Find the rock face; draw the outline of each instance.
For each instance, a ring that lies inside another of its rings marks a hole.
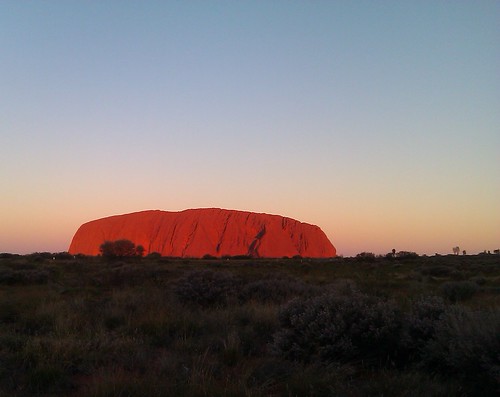
[[[291,257],[298,255],[305,257],[334,257],[337,250],[318,226],[307,224],[283,216],[211,208],[209,209],[193,209],[177,212],[171,212],[152,210],[108,217],[85,223],[78,229],[72,240],[69,250],[70,254],[98,255],[100,245],[105,241],[112,241],[126,239],[144,247],[145,253],[158,252],[164,256],[200,258],[207,254],[218,257],[225,256],[248,255],[254,257]]]

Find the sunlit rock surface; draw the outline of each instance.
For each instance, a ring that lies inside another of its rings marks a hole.
[[[292,257],[298,255],[305,257],[334,257],[337,250],[319,227],[281,216],[241,211],[210,208],[211,209],[191,209],[178,212],[151,210],[103,218],[83,224],[77,231],[68,250],[72,254],[99,255],[99,246],[105,241],[113,241],[125,238],[145,247],[145,254],[157,252],[164,256],[200,258],[208,254],[215,257],[245,255],[256,257]]]

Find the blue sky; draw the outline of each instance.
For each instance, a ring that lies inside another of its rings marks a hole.
[[[104,216],[147,209],[178,210],[197,207],[221,207],[279,214],[316,224],[326,232],[340,254],[353,255],[361,251],[386,252],[393,248],[423,253],[448,252],[457,244],[472,253],[500,247],[500,155],[500,100],[499,1],[378,1],[188,1],[85,1],[5,1],[0,4],[0,180],[3,198],[0,202],[0,252],[64,251],[80,223]]]

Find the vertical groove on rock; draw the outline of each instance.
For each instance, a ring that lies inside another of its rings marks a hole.
[[[231,214],[227,214],[224,221],[222,230],[220,234],[219,239],[216,246],[216,252],[217,254],[220,253],[220,249],[223,241],[224,241],[225,234],[228,226],[229,220],[231,216]]]
[[[251,256],[252,257],[259,257],[259,253],[258,251],[261,240],[265,234],[266,230],[265,225],[264,225],[254,238],[254,239],[250,245],[248,251],[247,255]]]
[[[190,245],[191,245],[194,239],[198,227],[198,223],[199,222],[195,221],[192,223],[192,227],[190,228],[190,232],[185,242],[185,245],[182,251],[182,256],[186,256],[186,253],[189,252]]]
[[[158,238],[160,231],[160,219],[157,220],[157,221],[153,223],[151,234],[149,240],[149,246],[148,253],[152,252],[151,251],[151,246],[154,246],[155,242],[159,239]]]
[[[170,251],[173,251],[174,249],[174,240],[176,236],[177,224],[174,224],[170,238]]]

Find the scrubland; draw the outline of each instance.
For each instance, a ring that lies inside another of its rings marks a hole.
[[[295,259],[214,259],[192,260],[156,257],[107,260],[97,257],[73,257],[66,254],[36,254],[25,256],[2,254],[0,258],[0,396],[407,396],[493,396],[500,392],[500,255],[418,257],[414,256],[337,258],[329,260]]]

